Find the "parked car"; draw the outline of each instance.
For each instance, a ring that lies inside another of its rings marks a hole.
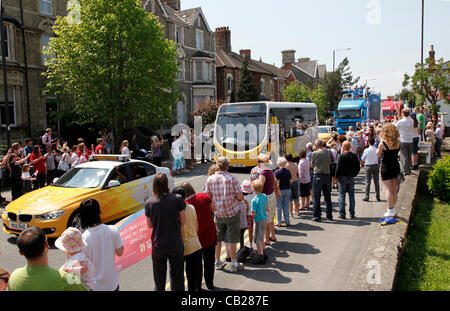
[[[66,228],[71,227],[81,228],[81,222],[78,210],[82,201],[89,198],[97,200],[101,207],[101,219],[103,223],[108,223],[134,213],[142,209],[147,199],[153,195],[152,186],[154,176],[158,173],[163,173],[168,176],[170,189],[174,188],[174,181],[168,168],[158,167],[148,162],[137,160],[131,160],[127,157],[110,155],[93,156],[93,160],[72,168],[58,179],[54,179],[54,184],[25,194],[8,205],[2,215],[3,229],[6,233],[18,235],[22,231],[31,226],[39,226],[49,238],[58,238]]]
[[[323,140],[325,143],[332,138],[332,137],[335,131],[336,133],[336,128],[333,126],[319,126],[318,129],[318,138]]]

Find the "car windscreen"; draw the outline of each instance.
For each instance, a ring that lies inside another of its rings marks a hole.
[[[241,144],[248,150],[257,146],[261,143],[265,136],[266,126],[266,112],[261,112],[259,113],[246,113],[220,114],[217,119],[216,130],[217,139],[220,144],[228,145],[232,148]],[[243,142],[239,140],[243,138]]]
[[[81,168],[75,167],[70,170],[54,183],[54,186],[58,187],[75,188],[95,188],[99,187],[103,181],[109,170],[108,169],[92,168]]]
[[[394,111],[390,110],[387,110],[383,111],[383,116],[386,117],[393,117],[394,115]]]
[[[337,114],[337,118],[340,119],[360,119],[361,117],[361,111],[358,109],[352,110],[354,109],[350,109],[348,110],[338,110]]]
[[[319,127],[318,129],[318,133],[328,133],[330,132],[329,129],[330,128]]]

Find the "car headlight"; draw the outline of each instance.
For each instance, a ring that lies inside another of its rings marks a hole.
[[[53,220],[58,218],[63,215],[65,211],[64,210],[60,210],[58,211],[54,211],[34,216],[42,220]]]

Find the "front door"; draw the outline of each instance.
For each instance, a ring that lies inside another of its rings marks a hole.
[[[177,104],[177,122],[178,124],[185,123],[185,106],[183,101],[178,101]]]

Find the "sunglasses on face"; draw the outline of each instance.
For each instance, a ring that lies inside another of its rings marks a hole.
[[[2,280],[6,283],[10,282],[9,281],[9,277],[0,277],[0,280]]]

